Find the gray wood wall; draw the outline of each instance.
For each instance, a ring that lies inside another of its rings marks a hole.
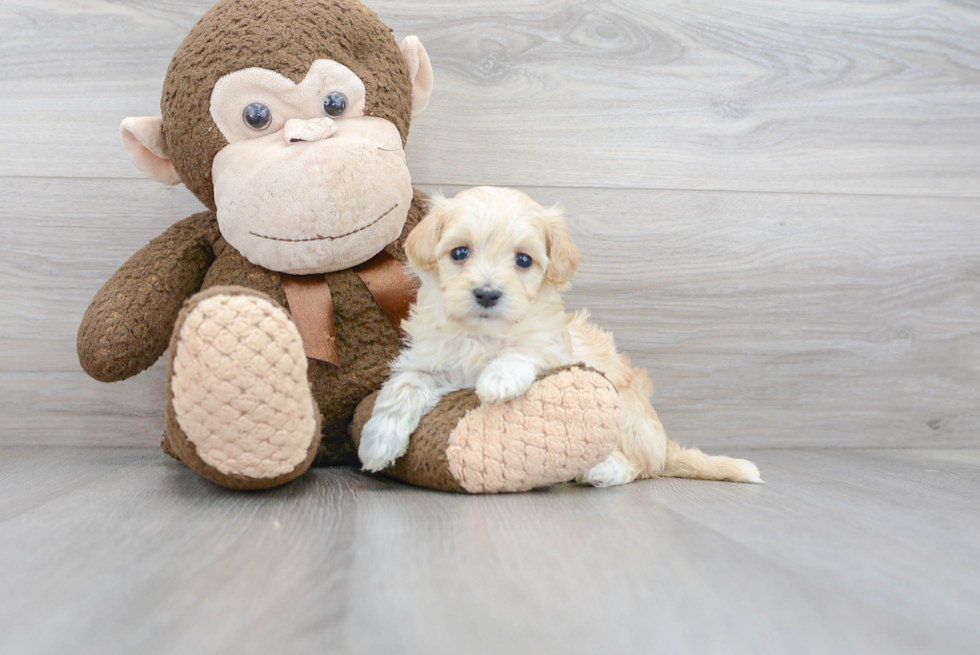
[[[436,68],[436,91],[428,111],[414,123],[408,149],[415,184],[428,191],[484,184],[519,186],[543,202],[562,202],[585,257],[568,305],[585,305],[658,384],[655,403],[674,438],[719,450],[728,447],[966,446],[980,440],[980,2],[913,0],[899,2],[683,1],[368,0],[399,37],[419,34]],[[0,415],[0,443],[153,444],[162,430],[165,383],[161,365],[123,384],[103,385],[87,378],[75,360],[75,330],[92,295],[127,257],[174,221],[200,209],[188,191],[142,180],[122,149],[117,125],[125,116],[156,114],[168,58],[211,0],[1,0],[0,5]]]

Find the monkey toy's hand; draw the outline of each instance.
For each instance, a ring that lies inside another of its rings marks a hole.
[[[77,346],[79,358],[83,369],[96,380],[111,382],[126,379],[149,367],[163,354],[170,340],[172,330],[183,302],[198,291],[214,257],[213,245],[220,236],[213,213],[203,212],[178,222],[131,257],[106,283],[92,301],[79,328]]]

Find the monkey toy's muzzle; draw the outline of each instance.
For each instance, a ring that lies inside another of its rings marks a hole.
[[[251,262],[272,270],[296,274],[321,273],[345,269],[366,261],[398,237],[406,220],[413,192],[399,133],[391,122],[370,116],[334,121],[327,117],[308,120],[292,119],[276,133],[227,145],[215,158],[212,170],[219,227],[224,238]]]

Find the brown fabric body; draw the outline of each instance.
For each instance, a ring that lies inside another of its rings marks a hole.
[[[221,0],[202,17],[175,53],[165,79],[161,107],[167,144],[175,168],[186,186],[209,208],[215,209],[210,167],[215,156],[227,143],[208,112],[213,85],[224,75],[247,67],[259,67],[277,72],[297,83],[303,80],[312,62],[319,59],[331,59],[348,67],[364,81],[367,97],[365,114],[387,119],[397,127],[404,143],[408,134],[411,115],[412,82],[398,46],[389,28],[370,10],[356,0]]]

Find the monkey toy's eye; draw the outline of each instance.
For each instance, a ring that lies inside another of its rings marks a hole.
[[[463,262],[468,258],[469,254],[469,249],[466,247],[459,247],[451,250],[451,258],[456,262]]]
[[[248,126],[256,131],[265,129],[272,123],[272,112],[266,105],[259,103],[251,103],[243,110],[243,119]]]
[[[533,262],[532,258],[528,255],[524,253],[518,253],[515,258],[515,262],[517,266],[523,269],[527,269],[530,268]]]
[[[324,97],[322,109],[325,116],[332,118],[337,118],[343,114],[347,107],[347,98],[342,92],[333,92]]]

